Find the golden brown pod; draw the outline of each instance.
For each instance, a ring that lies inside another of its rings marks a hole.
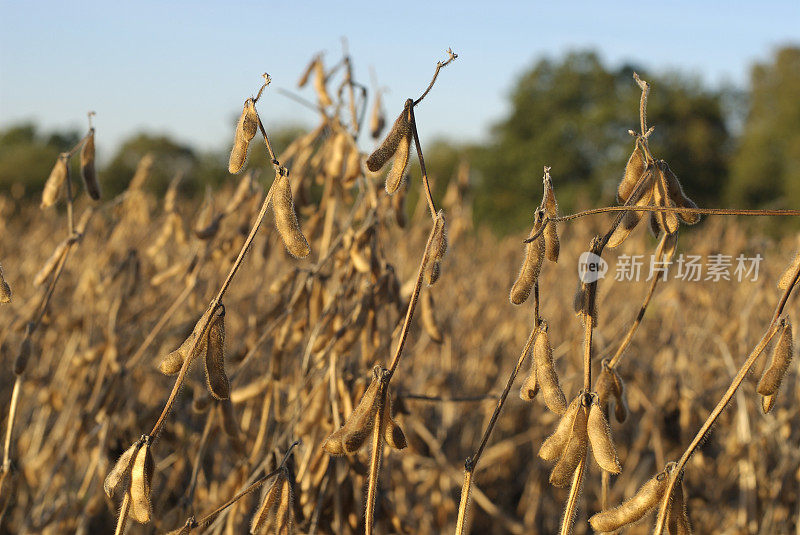
[[[4,278],[3,273],[2,266],[0,266],[0,303],[7,303],[11,302],[12,298],[12,291],[10,287]]]
[[[255,136],[258,129],[259,118],[252,98],[249,98],[245,101],[242,113],[236,127],[233,146],[229,158],[229,173],[234,174],[240,172],[246,159],[248,147],[251,141]]]
[[[667,529],[669,535],[692,535],[692,530],[686,510],[686,503],[682,480],[677,482],[674,488],[672,499],[667,519]]]
[[[793,352],[793,340],[791,323],[786,318],[782,322],[779,339],[773,351],[772,358],[769,366],[764,372],[760,380],[756,391],[763,396],[772,396],[776,394],[790,363]]]
[[[683,208],[687,208],[698,209],[697,205],[687,196],[686,196],[678,179],[674,173],[670,168],[666,161],[660,160],[657,164],[663,176],[668,196],[676,206]],[[701,217],[699,213],[679,213],[678,216],[685,224],[692,225],[698,223]]]
[[[661,472],[647,482],[630,498],[617,507],[594,515],[588,520],[595,531],[602,532],[612,532],[628,524],[638,521],[657,504],[662,497],[669,481],[669,476],[667,472]]]
[[[776,399],[776,395],[768,395],[766,396],[762,396],[762,410],[765,415],[770,412],[774,406]]]
[[[617,421],[621,423],[624,422],[627,416],[627,404],[625,398],[624,383],[615,368],[609,367],[604,360],[602,369],[596,383],[597,401],[602,409],[607,413],[610,397],[614,396],[615,404],[614,410]]]
[[[383,433],[384,439],[389,446],[394,449],[401,450],[407,446],[407,441],[404,432],[397,422],[392,418],[391,409],[391,397],[387,392],[383,410],[383,422],[384,428]]]
[[[250,534],[262,533],[270,534],[280,534],[287,533],[289,528],[285,528],[286,516],[290,511],[291,487],[286,469],[284,467],[278,474],[270,487],[265,494],[263,499],[251,522]]]
[[[387,175],[385,183],[385,189],[388,195],[392,195],[396,192],[402,182],[408,165],[412,138],[410,130],[401,140],[395,153],[394,161],[390,170]]]
[[[549,168],[546,168],[544,178],[544,195],[542,205],[546,216],[551,219],[547,223],[543,232],[545,247],[545,254],[547,259],[553,262],[557,262],[559,257],[560,249],[560,243],[557,230],[557,222],[552,219],[558,218],[558,207],[549,173]]]
[[[134,456],[138,451],[141,443],[137,441],[126,450],[119,458],[110,472],[109,472],[104,481],[104,491],[109,498],[113,498],[116,491],[123,482],[130,474],[132,468]]]
[[[330,106],[333,102],[327,90],[326,85],[327,79],[324,70],[324,66],[321,57],[318,57],[314,65],[314,76],[313,83],[320,105],[324,107]]]
[[[442,343],[443,339],[443,336],[435,317],[435,305],[431,291],[430,289],[426,291],[423,291],[420,297],[421,313],[421,320],[424,328],[429,337],[435,342]]]
[[[635,147],[626,165],[624,175],[617,189],[617,201],[620,205],[626,203],[628,199],[633,192],[636,185],[646,168],[646,161],[637,141]]]
[[[573,399],[565,412],[562,416],[553,434],[548,437],[543,443],[538,453],[539,457],[547,461],[553,461],[561,457],[565,449],[574,425],[574,421],[579,410],[582,410],[582,395],[578,395]]]
[[[667,192],[666,178],[660,165],[657,165],[655,186],[653,189],[653,199],[656,206],[671,208],[675,207],[675,204],[669,196]],[[675,212],[657,211],[656,216],[661,230],[669,234],[676,232],[679,225],[679,219]]]
[[[316,64],[319,60],[319,56],[314,56],[308,64],[301,75],[298,81],[298,87],[300,88],[304,87],[307,83],[310,76],[313,71]]]
[[[518,276],[510,292],[509,298],[511,303],[515,305],[519,305],[525,302],[529,296],[539,276],[545,253],[546,246],[544,237],[541,235],[534,240],[526,244],[525,249],[525,256]],[[542,222],[542,211],[537,211],[534,225],[529,235],[529,239],[535,235],[541,228]]]
[[[619,226],[617,227],[607,243],[608,247],[615,248],[621,244],[638,224],[646,212],[645,211],[626,211]],[[650,205],[653,195],[652,173],[646,172],[645,182],[642,187],[643,189],[640,197],[633,204],[638,207],[644,207]]]
[[[328,437],[323,444],[324,450],[333,455],[340,455],[346,453],[353,453],[357,451],[364,445],[374,426],[375,416],[381,404],[380,394],[382,378],[381,367],[377,366],[373,371],[373,377],[361,400],[343,426]]]
[[[228,399],[230,395],[230,384],[224,368],[225,316],[225,307],[221,304],[217,309],[215,316],[208,330],[206,347],[205,362],[206,382],[210,393],[216,399]]]
[[[369,126],[371,137],[377,140],[385,127],[386,119],[382,107],[382,98],[381,93],[379,90],[376,94],[371,113]]]
[[[535,398],[539,391],[539,387],[536,375],[536,368],[535,363],[532,362],[529,374],[528,375],[520,388],[519,397],[525,401],[531,401]]]
[[[149,440],[145,442],[136,453],[131,472],[130,503],[130,517],[140,523],[147,523],[151,520],[152,508],[150,496],[152,478],[154,470],[154,462],[151,451]]]
[[[448,242],[446,222],[444,216],[443,210],[439,210],[434,221],[434,227],[432,233],[430,256],[425,267],[425,280],[428,286],[432,286],[437,282],[441,272],[441,263],[448,247]]]
[[[185,359],[185,355],[181,348],[178,348],[167,355],[160,361],[158,367],[160,372],[166,375],[172,375],[177,374],[183,365]]]
[[[410,115],[410,109],[413,104],[413,100],[409,99],[405,102],[403,110],[397,118],[383,142],[367,159],[367,167],[372,172],[376,172],[380,170],[397,151],[400,144],[411,132]]]
[[[97,178],[95,167],[95,131],[92,127],[81,150],[80,157],[80,171],[88,194],[94,200],[99,200],[101,195],[99,184]]]
[[[195,325],[191,333],[178,348],[170,353],[160,362],[159,367],[160,371],[168,376],[178,372],[183,363],[188,357],[190,361],[201,355],[205,356],[207,349],[207,336],[203,336],[196,345],[194,345],[195,339],[202,333],[202,329],[212,312],[209,307]],[[193,347],[195,349],[189,354]]]
[[[72,236],[61,241],[57,246],[51,255],[34,277],[33,282],[35,286],[39,286],[45,283],[55,270],[58,264],[61,260],[67,249],[75,240]]]
[[[603,408],[597,402],[593,402],[589,411],[587,426],[588,432],[589,442],[592,448],[593,454],[599,466],[604,470],[612,474],[618,474],[621,470],[617,455],[616,449],[613,443],[609,424],[605,416]]]
[[[41,208],[47,208],[53,206],[57,201],[61,192],[64,183],[68,177],[69,171],[66,158],[62,155],[57,160],[44,186],[42,197]]]
[[[21,343],[13,365],[13,373],[18,376],[23,374],[27,366],[32,350],[32,344],[30,334],[30,327]]]
[[[276,227],[288,252],[296,258],[304,258],[311,252],[308,242],[302,232],[295,211],[291,188],[288,177],[278,173],[273,186],[273,196],[271,200]]]
[[[578,465],[585,456],[587,452],[588,445],[587,434],[587,417],[586,410],[581,406],[576,413],[568,440],[561,457],[552,470],[549,481],[553,485],[557,487],[563,487],[570,484],[573,474]]]
[[[778,288],[782,290],[786,290],[792,282],[794,276],[800,266],[800,251],[799,251],[792,262],[784,271],[781,275],[778,282]]]
[[[540,325],[539,332],[536,337],[533,349],[533,359],[535,363],[537,376],[537,381],[541,390],[543,400],[548,409],[557,414],[563,415],[567,408],[566,400],[560,386],[557,374],[554,367],[552,349],[548,332],[548,325],[546,321],[542,320]]]

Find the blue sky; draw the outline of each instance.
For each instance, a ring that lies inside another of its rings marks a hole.
[[[516,77],[541,56],[557,57],[572,49],[594,48],[610,67],[629,61],[657,71],[676,70],[697,75],[711,87],[724,83],[745,85],[751,63],[768,58],[779,44],[800,43],[800,5],[799,1],[731,2],[454,2],[252,2],[154,1],[123,2],[0,2],[0,126],[31,119],[48,129],[85,126],[85,111],[96,109],[99,150],[107,156],[118,142],[137,130],[165,133],[204,149],[227,146],[243,99],[257,91],[262,71],[271,73],[274,87],[292,88],[311,55],[324,50],[328,62],[340,58],[340,37],[347,36],[359,80],[369,83],[369,66],[375,67],[380,83],[392,89],[385,101],[391,116],[399,111],[405,98],[418,95],[428,83],[436,61],[443,58],[449,45],[461,56],[442,73],[436,87],[416,113],[423,141],[443,136],[456,140],[478,140],[506,111],[506,97]],[[315,123],[315,114],[274,92],[258,104],[265,124]]]

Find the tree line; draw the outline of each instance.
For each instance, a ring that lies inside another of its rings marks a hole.
[[[678,173],[689,195],[702,206],[793,207],[800,205],[800,60],[800,48],[788,46],[778,49],[768,61],[751,66],[747,88],[708,88],[697,78],[677,72],[659,73],[638,65],[624,65],[612,70],[592,51],[571,52],[558,59],[541,58],[519,76],[509,95],[509,114],[492,126],[481,143],[459,144],[444,140],[433,143],[425,161],[437,190],[442,192],[462,161],[469,162],[476,224],[487,224],[499,232],[526,227],[541,194],[542,165],[550,165],[562,208],[569,211],[588,204],[613,203],[615,185],[634,144],[625,131],[636,128],[639,90],[632,80],[634,70],[652,84],[647,123],[655,126],[650,147]],[[175,172],[184,172],[187,195],[202,191],[205,184],[216,185],[227,179],[227,149],[203,153],[164,136],[137,133],[121,144],[99,173],[107,195],[124,190],[141,156],[151,152],[157,159],[151,186],[157,193],[163,192]],[[22,199],[36,197],[58,154],[73,145],[81,135],[77,132],[43,133],[34,124],[19,124],[0,129],[0,194]],[[274,136],[277,149],[284,147],[303,130],[285,127]],[[249,166],[267,166],[265,155],[254,152]]]

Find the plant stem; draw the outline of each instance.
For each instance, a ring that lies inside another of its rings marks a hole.
[[[581,493],[587,459],[587,454],[583,455],[574,473],[569,495],[565,507],[564,517],[563,517],[560,531],[560,535],[570,535],[574,524],[574,520],[577,509],[577,503]],[[578,410],[589,410],[583,407]]]
[[[388,377],[385,370],[382,373],[380,390],[378,394],[378,407],[374,419],[368,481],[367,499],[365,511],[365,535],[372,535],[373,531],[375,502],[376,502],[378,480],[383,446],[383,427],[384,405],[386,401],[386,395],[388,384]]]
[[[537,323],[531,332],[512,372],[498,401],[497,405],[483,434],[478,447],[474,454],[465,461],[465,475],[463,484],[461,494],[456,531],[457,535],[461,534],[464,527],[466,511],[468,505],[472,476],[488,441],[512,386],[525,358],[529,353],[536,337],[539,331],[539,323],[537,318]]]
[[[406,313],[397,346],[389,366],[387,384],[391,380],[399,362],[407,337],[410,326],[411,320],[417,304],[423,280],[424,270],[427,265],[433,241],[435,226],[432,226],[418,269],[418,273]]]
[[[423,155],[415,120],[413,106],[411,106],[409,111],[410,115],[410,121],[414,142],[420,165],[423,186],[426,196],[432,219],[436,219],[436,209],[433,201]]]
[[[474,466],[469,461],[472,459],[468,459],[468,462],[464,472],[464,480],[462,485],[462,489],[457,520],[455,535],[463,535],[464,529],[466,522],[466,514],[468,506],[471,488],[471,482],[474,471],[473,470]]]
[[[438,76],[440,70],[444,67],[448,65],[459,56],[453,52],[451,48],[447,50],[449,57],[445,62],[437,62],[437,66],[432,79],[429,85],[423,93],[418,99],[413,102],[414,107],[421,102],[427,95],[433,87],[435,83]]]

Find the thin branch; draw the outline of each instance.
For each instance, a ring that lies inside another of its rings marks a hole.
[[[468,505],[471,488],[472,476],[488,441],[512,386],[521,367],[533,344],[540,327],[537,317],[536,325],[531,332],[500,397],[475,453],[465,460],[465,471],[457,520],[456,535],[462,535],[465,524],[466,512]]]
[[[416,125],[413,106],[409,106],[410,121],[414,142],[420,165],[422,181],[428,204],[432,219],[435,219],[437,214],[435,205],[433,200],[424,160],[423,154]]]
[[[421,102],[427,95],[433,87],[435,83],[438,76],[440,70],[444,67],[448,65],[459,56],[453,52],[451,48],[448,48],[447,52],[449,57],[445,62],[437,62],[437,66],[432,79],[429,85],[422,95],[418,99],[413,102],[413,106],[415,106]]]

